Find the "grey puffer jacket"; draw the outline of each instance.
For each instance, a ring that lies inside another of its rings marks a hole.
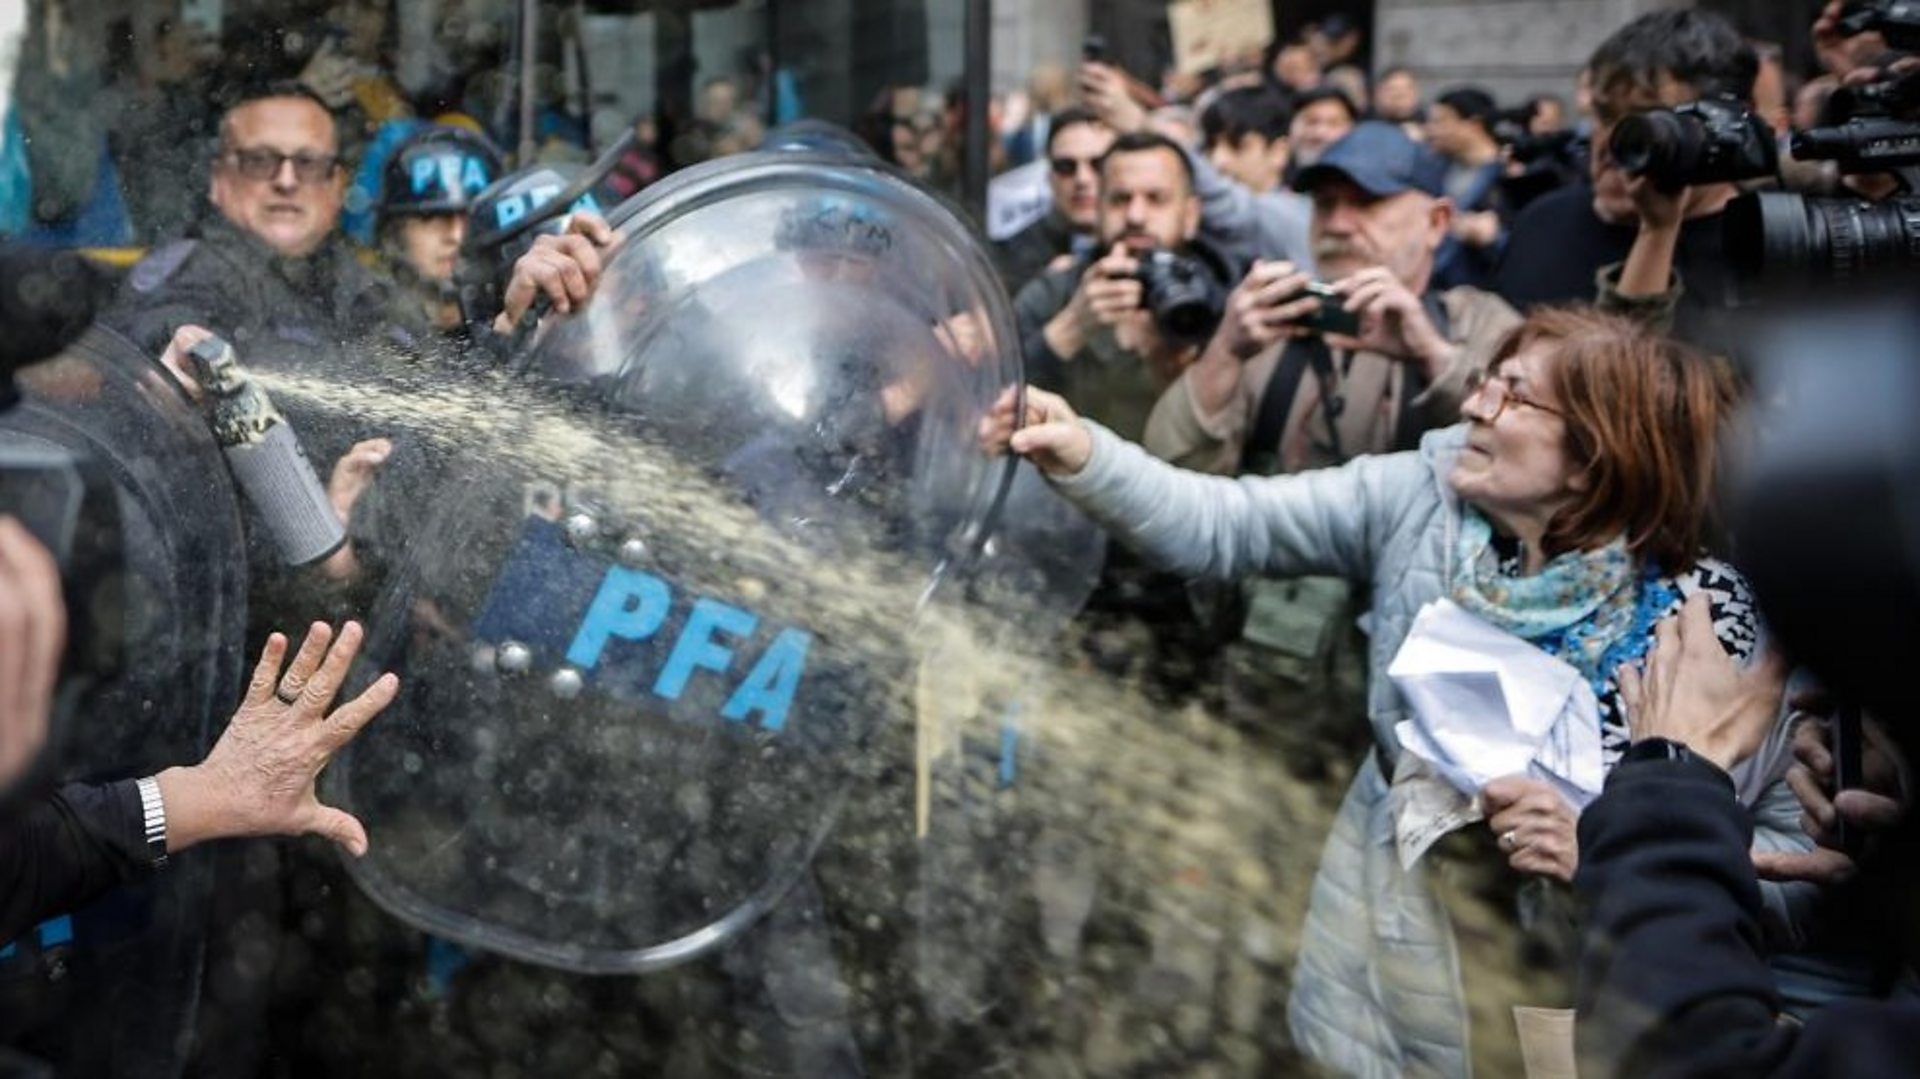
[[[1080,474],[1053,479],[1058,490],[1118,536],[1164,567],[1194,577],[1229,579],[1260,572],[1281,576],[1336,575],[1371,586],[1369,717],[1380,753],[1370,754],[1343,800],[1316,874],[1288,1011],[1293,1037],[1302,1050],[1342,1073],[1368,1076],[1469,1075],[1468,1024],[1457,950],[1448,916],[1427,884],[1423,862],[1403,871],[1396,854],[1386,775],[1399,754],[1394,727],[1409,715],[1407,706],[1385,673],[1421,607],[1450,593],[1461,506],[1445,480],[1466,439],[1463,425],[1427,433],[1418,452],[1359,458],[1341,467],[1285,476],[1228,478],[1180,471],[1090,422],[1094,452]],[[1755,816],[1757,849],[1808,849],[1812,844],[1798,826],[1799,805],[1781,779],[1783,734],[1755,774],[1734,776]],[[1776,932],[1790,938],[1814,899],[1811,886],[1762,885]]]

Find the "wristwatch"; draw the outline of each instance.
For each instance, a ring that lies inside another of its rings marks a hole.
[[[143,831],[150,857],[150,868],[157,869],[163,867],[167,860],[167,824],[164,802],[155,776],[147,776],[137,780],[136,785],[140,798],[143,821]]]
[[[1674,760],[1683,761],[1700,759],[1686,744],[1661,737],[1653,737],[1633,741],[1622,754],[1620,761]]]

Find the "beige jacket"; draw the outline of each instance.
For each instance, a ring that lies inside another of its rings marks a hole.
[[[1239,471],[1263,392],[1274,375],[1282,349],[1277,344],[1244,363],[1239,389],[1224,409],[1210,415],[1201,412],[1190,391],[1190,372],[1182,375],[1158,400],[1148,420],[1143,445],[1152,455],[1189,469],[1229,475]],[[1484,366],[1521,317],[1497,295],[1462,285],[1442,294],[1454,355],[1436,380],[1413,400],[1429,429],[1456,423],[1467,376]],[[1345,458],[1394,450],[1395,426],[1409,374],[1407,362],[1374,352],[1336,353],[1334,366],[1345,405],[1338,420],[1339,442]],[[1331,454],[1319,379],[1310,371],[1304,375],[1289,414],[1279,452],[1280,471],[1287,473],[1340,464]]]

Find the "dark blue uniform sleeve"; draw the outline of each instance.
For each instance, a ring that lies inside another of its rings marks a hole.
[[[114,304],[103,313],[100,321],[132,340],[145,353],[157,360],[181,325],[196,324],[232,340],[237,328],[238,296],[245,288],[244,276],[203,242],[181,241],[156,249],[131,270]]]
[[[1614,769],[1600,798],[1583,813],[1578,827],[1581,862],[1574,885],[1589,907],[1581,960],[1577,1041],[1581,1076],[1802,1075],[1920,1074],[1920,1005],[1851,1002],[1822,1009],[1802,1027],[1779,1017],[1779,1000],[1761,943],[1760,897],[1749,854],[1753,827],[1725,774],[1701,761],[1633,761]]]
[[[70,784],[0,821],[0,945],[13,940],[40,921],[81,907],[106,891],[151,870],[139,796],[134,780],[98,785]]]

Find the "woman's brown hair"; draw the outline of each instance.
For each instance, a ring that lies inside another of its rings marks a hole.
[[[1532,347],[1545,345],[1553,358],[1543,371],[1566,421],[1568,454],[1587,479],[1587,487],[1553,518],[1543,539],[1550,554],[1596,547],[1624,533],[1631,554],[1676,573],[1697,559],[1712,516],[1721,432],[1739,401],[1738,383],[1727,360],[1698,352],[1631,319],[1586,308],[1549,308],[1536,311],[1512,333],[1495,355],[1491,368]]]

